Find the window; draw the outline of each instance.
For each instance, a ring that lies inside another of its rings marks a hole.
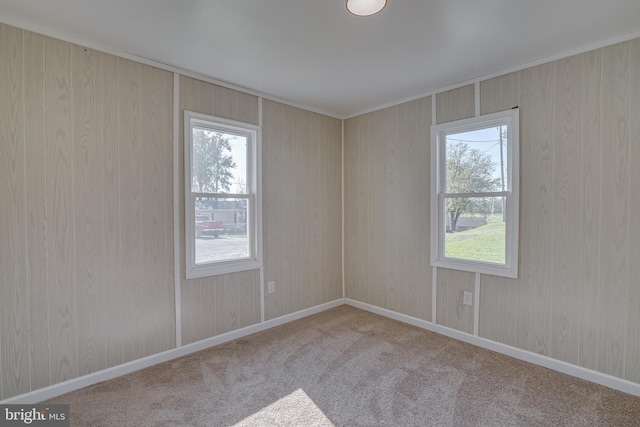
[[[518,108],[508,111],[432,126],[432,146],[431,201],[432,211],[431,240],[432,266],[517,278],[518,248],[519,162],[519,119]]]
[[[186,278],[193,278],[259,268],[258,247],[258,214],[259,210],[257,145],[260,129],[256,126],[191,112],[186,110],[184,114],[185,132],[185,210]]]

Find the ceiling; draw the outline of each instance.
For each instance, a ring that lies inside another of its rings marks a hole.
[[[316,111],[343,118],[424,95],[467,81],[541,61],[640,36],[640,0],[390,0],[383,11],[371,17],[356,17],[346,11],[343,0],[0,0],[0,21],[52,36],[99,48],[149,59]]]

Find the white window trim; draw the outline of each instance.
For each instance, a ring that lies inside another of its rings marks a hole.
[[[261,216],[262,210],[260,189],[261,163],[260,158],[261,128],[255,125],[199,113],[185,110],[184,114],[185,198],[185,262],[186,268],[185,275],[186,279],[191,279],[257,269],[262,268],[261,239]],[[221,261],[199,265],[195,263],[195,208],[193,199],[204,194],[192,192],[192,158],[193,152],[192,125],[214,128],[247,135],[247,173],[248,195],[225,194],[225,197],[243,196],[249,200],[247,232],[250,243],[250,253],[248,258]]]
[[[519,220],[519,113],[518,108],[514,109],[431,126],[431,266],[513,278],[518,276],[518,242]],[[501,264],[445,257],[444,252],[445,224],[444,211],[444,187],[446,172],[446,159],[445,152],[446,138],[442,137],[448,133],[456,133],[494,126],[504,124],[509,125],[509,133],[507,155],[508,187],[511,191],[484,193],[473,193],[468,196],[479,197],[493,195],[506,196],[506,219],[505,264]]]

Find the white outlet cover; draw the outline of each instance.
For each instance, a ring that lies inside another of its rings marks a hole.
[[[465,305],[472,306],[472,301],[473,295],[471,292],[465,291],[463,293],[463,304]]]
[[[273,294],[275,291],[275,282],[273,281],[271,281],[267,283],[267,293],[269,294]]]

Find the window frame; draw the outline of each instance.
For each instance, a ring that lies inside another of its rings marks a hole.
[[[256,125],[186,110],[184,110],[184,142],[185,216],[184,232],[185,236],[185,279],[191,279],[257,269],[261,268],[261,229],[260,164],[260,148],[261,128]],[[246,193],[202,193],[192,191],[193,135],[194,126],[224,133],[238,134],[247,137],[247,160]],[[195,210],[195,200],[200,197],[206,197],[228,199],[246,199],[248,204],[247,211],[247,232],[249,257],[216,261],[203,264],[196,264]]]
[[[431,266],[505,277],[518,278],[519,191],[519,111],[517,107],[513,109],[435,125],[431,126]],[[507,191],[463,193],[446,193],[446,135],[494,127],[500,125],[508,125],[507,142]],[[449,257],[445,257],[446,226],[444,208],[445,198],[453,195],[457,197],[504,197],[505,225],[505,264]]]

